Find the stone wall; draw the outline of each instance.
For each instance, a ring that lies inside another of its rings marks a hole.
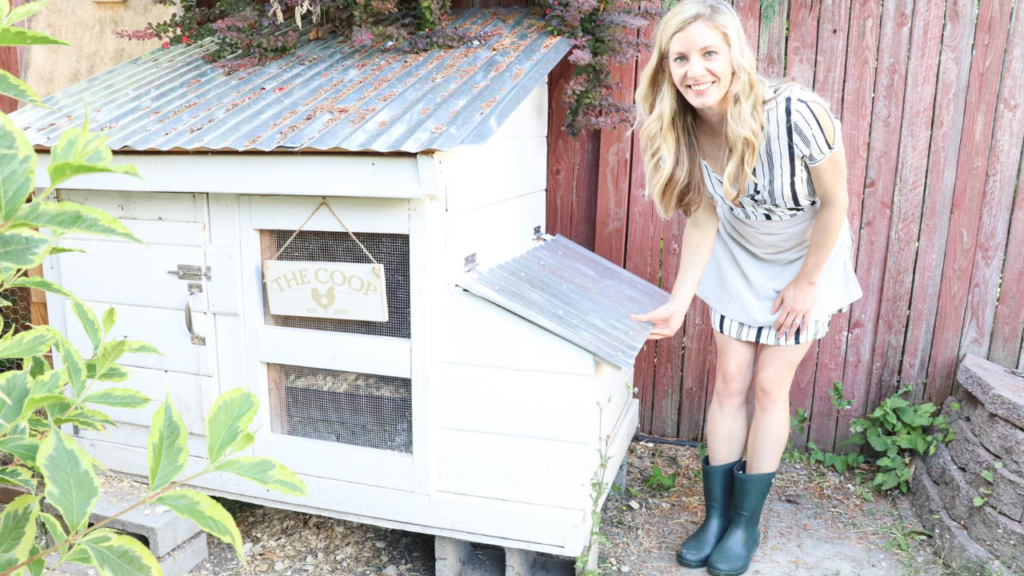
[[[1024,428],[1024,378],[1021,374],[972,355],[966,355],[958,370],[959,392],[945,402],[943,413],[951,418],[955,438],[947,445],[940,445],[933,455],[917,462],[911,490],[913,504],[925,527],[935,533],[939,554],[951,565],[998,568],[993,573],[1024,574]],[[975,497],[988,498],[983,504],[975,505]],[[993,482],[983,476],[984,471],[992,473]],[[954,402],[959,404],[959,410],[952,410]]]

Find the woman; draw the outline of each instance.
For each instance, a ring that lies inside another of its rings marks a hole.
[[[715,386],[707,417],[705,434],[709,454],[702,463],[706,516],[700,527],[681,544],[676,558],[684,567],[706,567],[713,576],[745,573],[760,539],[758,523],[789,435],[789,390],[797,368],[813,341],[825,335],[832,314],[844,310],[862,294],[852,266],[852,235],[847,218],[846,169],[838,119],[833,118],[825,101],[807,89],[790,82],[770,84],[756,73],[756,63],[735,10],[723,0],[683,0],[659,21],[651,59],[642,74],[636,94],[641,147],[649,192],[662,219],[680,209],[686,216],[679,270],[668,304],[632,318],[654,324],[650,339],[669,338],[678,331],[695,293],[709,304],[718,357]],[[748,431],[747,392],[753,382],[756,409]]]

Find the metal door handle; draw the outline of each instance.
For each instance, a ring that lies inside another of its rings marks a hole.
[[[194,345],[205,346],[205,337],[196,334],[193,327],[192,316],[192,299],[197,295],[197,291],[190,291],[189,295],[186,301],[185,308],[185,324],[188,331],[191,336],[191,343]]]

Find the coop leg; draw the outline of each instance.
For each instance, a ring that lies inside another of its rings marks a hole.
[[[461,576],[464,567],[469,563],[469,555],[471,551],[470,542],[441,536],[436,536],[435,541],[435,576]]]
[[[614,490],[620,493],[625,491],[627,482],[628,462],[628,452],[624,457],[614,480],[613,485]]]
[[[506,569],[505,576],[533,576],[533,564],[536,557],[536,552],[513,548],[505,548],[505,553]]]

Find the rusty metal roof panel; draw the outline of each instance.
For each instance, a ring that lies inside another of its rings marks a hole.
[[[200,58],[213,49],[211,42],[151,51],[43,99],[53,110],[29,106],[10,115],[36,146],[52,147],[65,129],[81,125],[87,114],[91,129],[107,132],[111,149],[126,151],[222,151],[331,150],[417,153],[426,150],[449,150],[459,145],[484,143],[568,52],[571,41],[549,35],[537,9],[478,9],[453,11],[454,25],[478,32],[497,32],[485,44],[417,53],[405,52],[405,43],[356,47],[338,37],[302,42],[295,51],[263,65],[228,75]]]
[[[629,318],[629,314],[649,311],[667,302],[670,294],[560,235],[544,242],[520,255],[458,282],[460,286],[546,329],[592,353],[602,361],[619,368],[630,369],[653,327],[648,323],[639,323]]]

